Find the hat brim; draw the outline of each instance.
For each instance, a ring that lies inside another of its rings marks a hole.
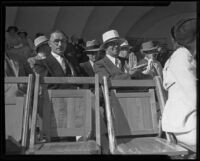
[[[35,49],[36,49],[42,45],[47,44],[48,44],[48,40],[43,42],[42,42],[36,46],[35,45]]]
[[[104,49],[106,44],[110,42],[117,41],[118,41],[120,45],[125,42],[125,39],[121,38],[115,38],[111,39],[107,41],[106,41],[103,43],[102,44],[100,47],[100,50],[103,50]]]
[[[85,52],[91,52],[100,51],[100,48],[95,48],[97,49],[87,49],[83,51]]]
[[[132,49],[134,47],[127,45],[123,46],[120,46],[120,48],[127,48]]]
[[[142,52],[155,50],[159,48],[157,46],[149,49],[141,49]]]

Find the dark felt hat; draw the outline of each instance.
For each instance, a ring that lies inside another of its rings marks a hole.
[[[182,19],[175,24],[171,29],[171,33],[172,37],[176,40],[175,41],[181,45],[186,45],[194,41],[196,38],[197,31],[196,28],[197,23],[196,18],[191,18],[187,19]]]

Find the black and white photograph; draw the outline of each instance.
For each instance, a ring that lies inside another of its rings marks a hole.
[[[4,98],[2,98],[1,115],[1,123],[2,157],[19,156],[52,156],[75,155],[81,158],[87,155],[108,156],[158,156],[170,159],[197,159],[199,155],[198,142],[199,138],[198,129],[197,91],[198,79],[197,69],[199,34],[199,2],[195,1],[117,1],[105,2],[83,1],[75,2],[67,1],[43,2],[3,1],[1,5],[1,51],[2,69],[4,69]]]

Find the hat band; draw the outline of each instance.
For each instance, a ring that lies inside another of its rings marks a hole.
[[[90,50],[99,48],[99,46],[98,45],[94,45],[92,46],[86,47],[85,50]]]

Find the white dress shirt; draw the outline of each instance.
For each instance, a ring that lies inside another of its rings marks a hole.
[[[90,63],[93,69],[94,69],[94,62],[90,60],[89,61]]]
[[[66,68],[64,60],[61,56],[52,52],[51,53],[53,56],[58,62],[61,66],[64,71],[66,72]]]

